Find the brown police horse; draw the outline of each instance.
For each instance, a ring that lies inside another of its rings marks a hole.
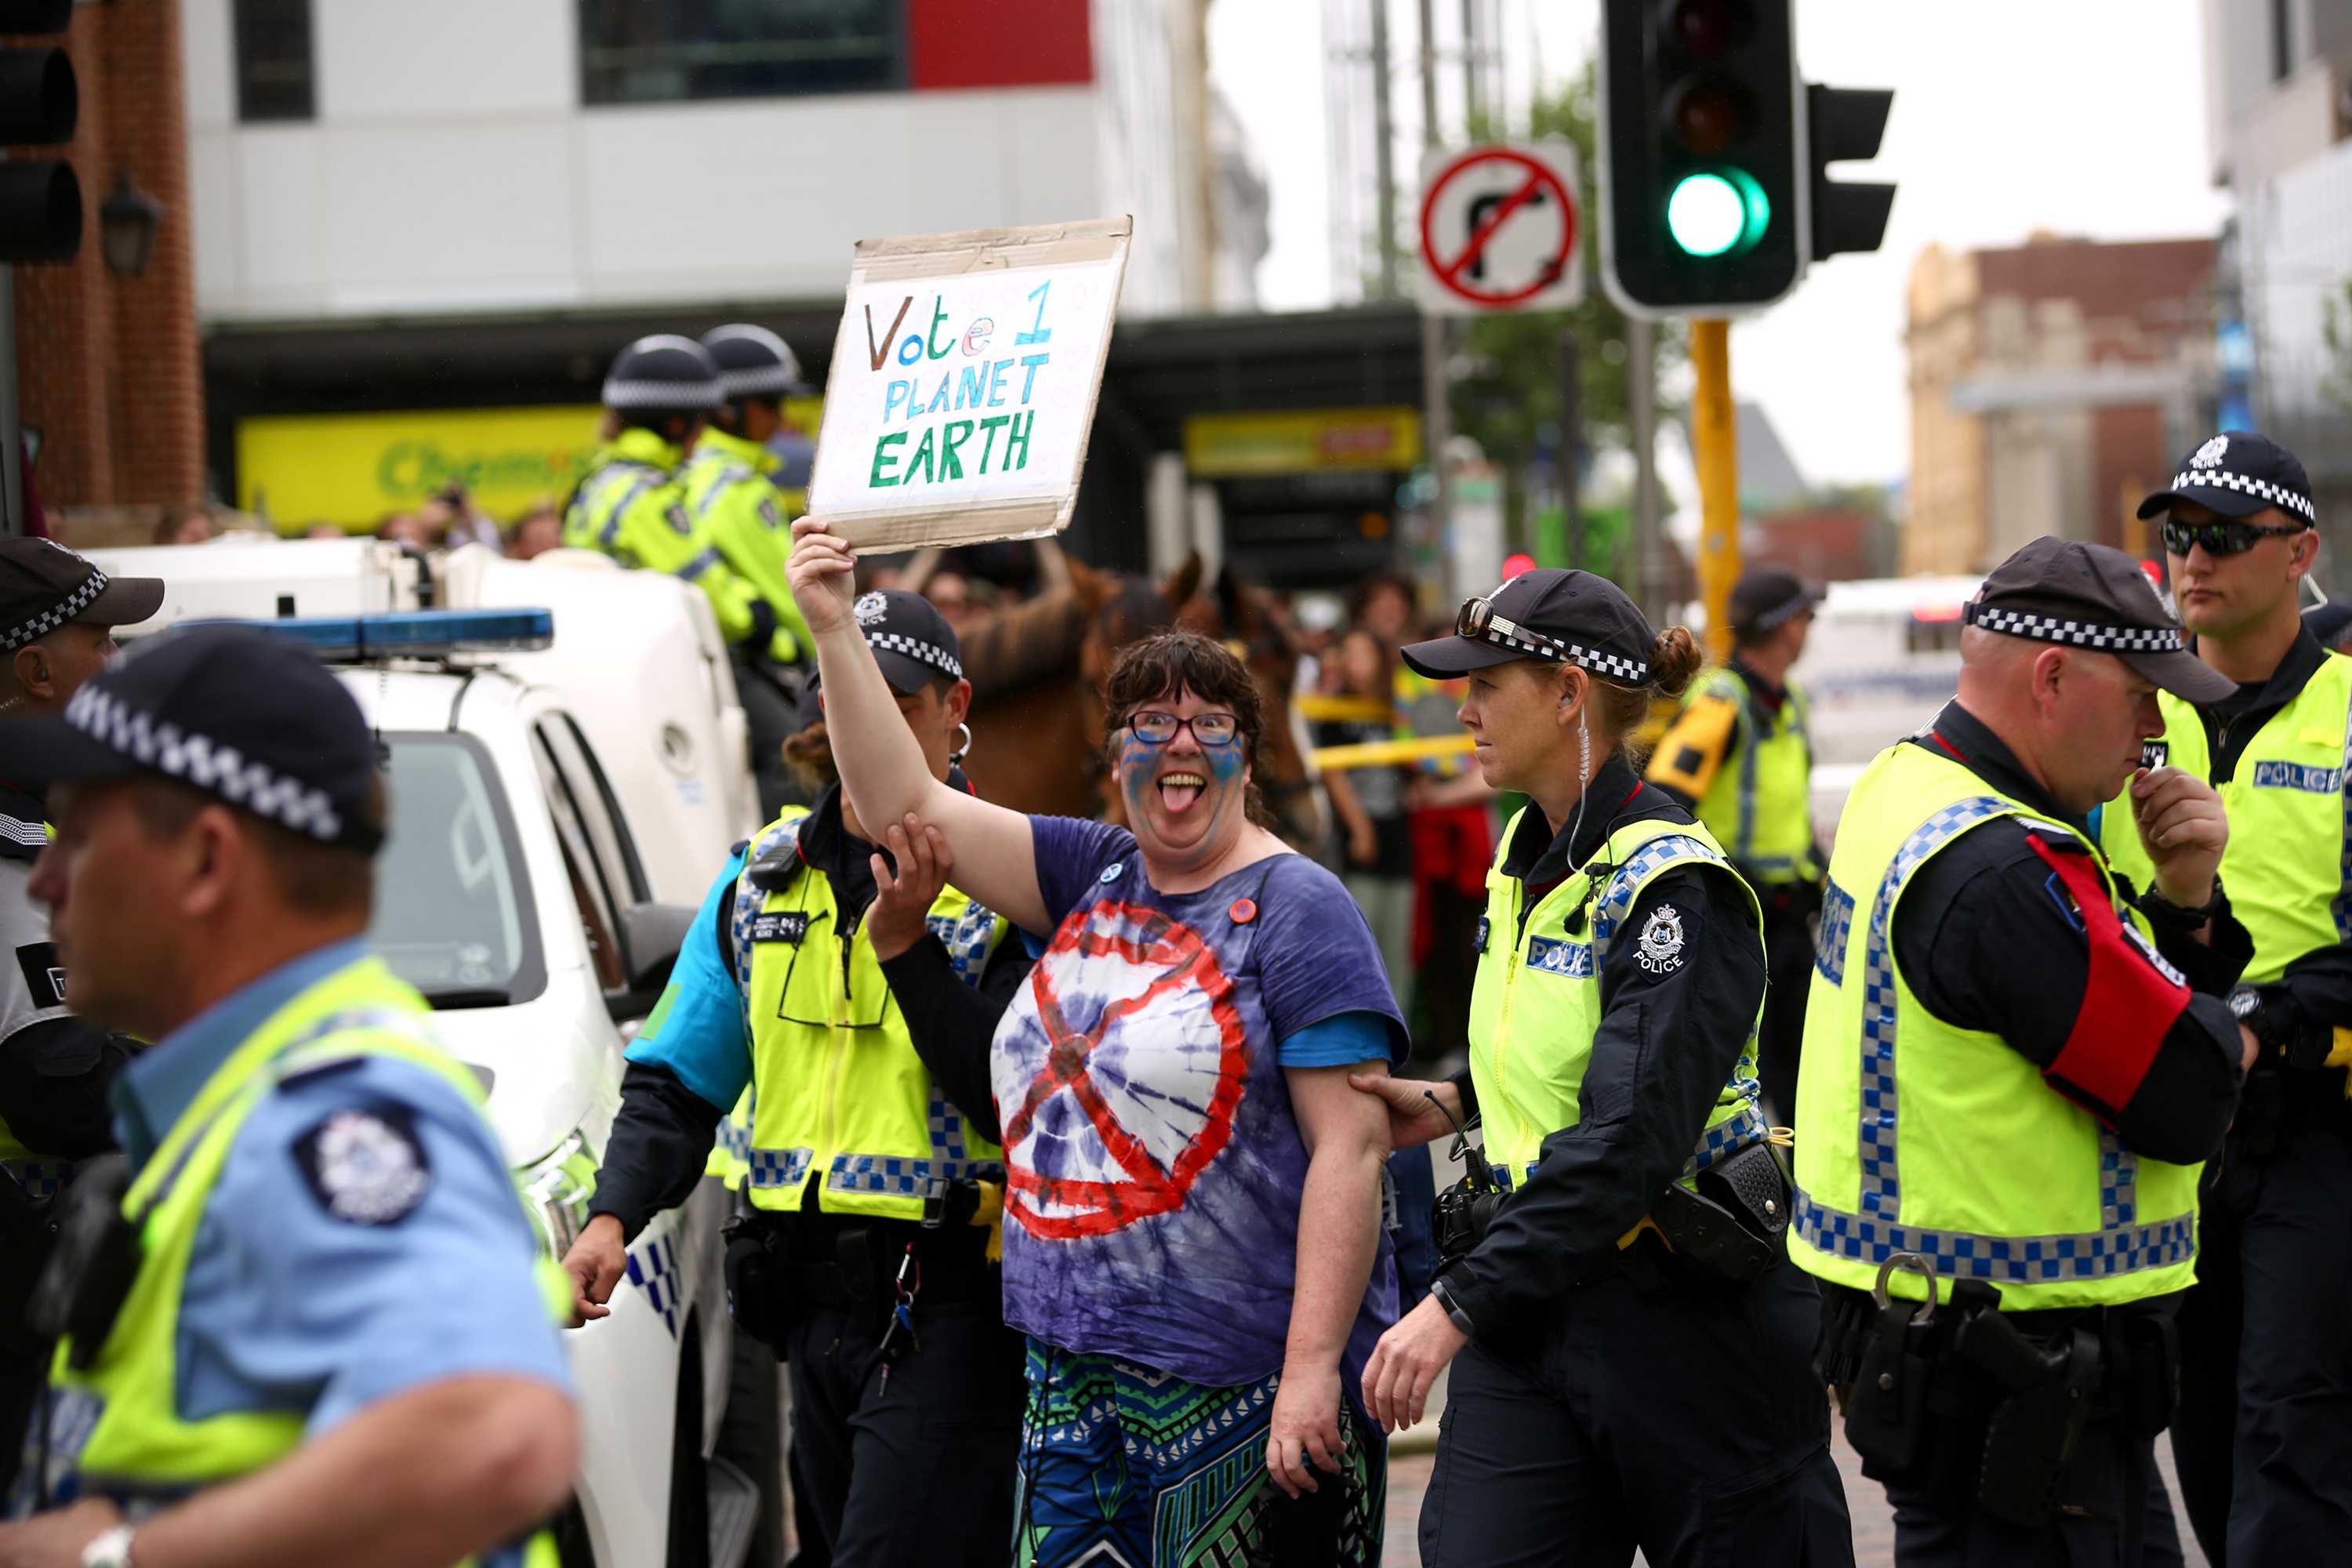
[[[1326,826],[1320,795],[1307,769],[1304,734],[1290,705],[1299,657],[1292,638],[1266,596],[1224,571],[1203,591],[1202,565],[1196,555],[1159,584],[1070,563],[1072,585],[990,617],[960,634],[962,660],[975,689],[970,721],[973,744],[962,766],[980,796],[1022,812],[1121,819],[1124,806],[1111,783],[1106,746],[1104,683],[1119,649],[1154,632],[1178,625],[1223,641],[1244,659],[1259,690],[1266,720],[1266,774],[1256,780],[1286,842],[1309,852],[1319,846]]]

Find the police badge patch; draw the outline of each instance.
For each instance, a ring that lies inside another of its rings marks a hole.
[[[415,1132],[413,1119],[404,1107],[386,1106],[337,1111],[319,1123],[294,1144],[295,1161],[315,1198],[332,1218],[350,1224],[376,1226],[395,1224],[415,1209],[432,1186],[429,1161]]]
[[[792,910],[788,911],[763,911],[754,916],[749,931],[750,941],[755,944],[775,942],[797,946],[804,940],[810,918],[806,911]]]
[[[2228,442],[2226,436],[2217,435],[2203,444],[2190,458],[2190,466],[2194,468],[2209,468],[2219,466],[2227,449]]]
[[[887,603],[883,594],[877,591],[871,591],[858,597],[854,603],[853,611],[856,618],[861,626],[871,626],[883,620],[887,615]]]
[[[1682,953],[1685,940],[1681,917],[1673,905],[1660,905],[1645,924],[1638,938],[1637,961],[1645,971],[1654,974],[1664,974],[1678,969],[1683,962]]]

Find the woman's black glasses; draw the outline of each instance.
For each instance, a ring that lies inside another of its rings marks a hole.
[[[2254,547],[2263,538],[2289,536],[2305,531],[2305,525],[2268,526],[2240,521],[2226,520],[2192,523],[2168,520],[2161,527],[2162,539],[2169,554],[2186,556],[2193,547],[2201,546],[2209,555],[2219,557],[2235,555]]]

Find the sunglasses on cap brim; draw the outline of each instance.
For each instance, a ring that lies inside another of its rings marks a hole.
[[[1454,628],[1455,636],[1516,648],[1531,643],[1556,651],[1557,658],[1570,658],[1570,649],[1558,640],[1495,614],[1491,601],[1482,596],[1465,599],[1457,612]]]
[[[2290,537],[2308,531],[2308,524],[2266,525],[2234,520],[2218,520],[2194,523],[2168,520],[2161,525],[2161,535],[2168,552],[2186,557],[2192,548],[2201,546],[2209,555],[2219,557],[2239,554],[2252,548],[2267,537]]]

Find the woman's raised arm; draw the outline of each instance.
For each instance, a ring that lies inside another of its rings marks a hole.
[[[855,557],[848,545],[814,517],[796,521],[787,577],[816,645],[828,734],[835,765],[858,819],[878,834],[911,816],[938,826],[954,850],[958,888],[1029,931],[1050,927],[1036,876],[1032,830],[1027,816],[951,788],[933,776],[864,639],[853,610]]]

